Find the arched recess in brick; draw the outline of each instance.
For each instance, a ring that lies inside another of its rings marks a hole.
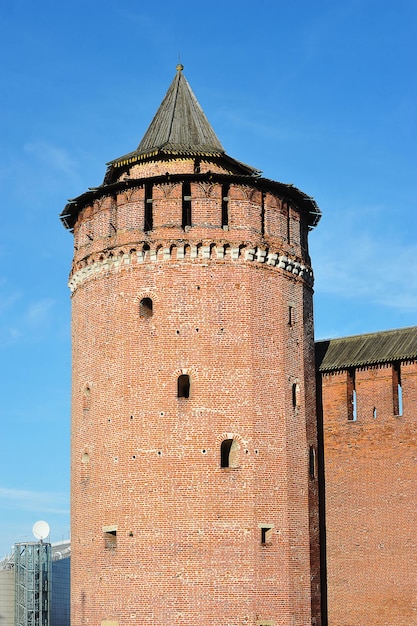
[[[300,386],[298,382],[294,382],[292,385],[292,404],[294,408],[296,408],[300,406]]]
[[[139,316],[144,319],[149,319],[153,314],[153,302],[151,298],[149,297],[145,297],[140,300],[139,307]]]
[[[226,439],[221,442],[220,448],[220,466],[223,468],[235,468],[239,466],[239,449],[240,447],[238,441],[235,439]]]
[[[83,391],[83,407],[84,411],[85,411],[90,409],[91,401],[91,384],[87,382],[84,386]]]
[[[181,374],[177,380],[177,398],[190,398],[190,391],[191,385],[190,376],[187,374]]]

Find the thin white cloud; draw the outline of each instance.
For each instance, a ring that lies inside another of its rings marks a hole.
[[[24,147],[24,151],[37,159],[43,166],[64,174],[69,177],[77,176],[77,163],[69,154],[65,149],[42,141],[38,141],[25,144]]]
[[[68,514],[68,494],[61,492],[48,492],[25,490],[4,487],[0,487],[0,496],[1,508],[14,508],[27,511],[50,513],[51,514]]]
[[[55,303],[53,299],[48,298],[44,298],[36,302],[31,303],[28,308],[25,317],[27,324],[31,327],[38,327],[44,325],[48,321],[49,317],[49,313],[51,309]]]
[[[48,328],[51,323],[51,312],[56,303],[54,299],[47,297],[28,302],[24,297],[22,290],[16,289],[8,285],[7,280],[0,277],[0,347],[4,347],[25,338],[29,337],[32,339],[39,336],[42,330]],[[32,334],[35,329],[37,331],[36,335]]]
[[[368,302],[407,312],[417,311],[417,266],[415,262],[417,255],[417,244],[400,240],[400,234],[391,232],[388,226],[386,234],[374,233],[370,216],[364,221],[365,210],[344,214],[336,228],[326,229],[329,234],[317,237],[313,245],[314,272],[316,277],[315,288],[316,293],[331,294],[347,299],[360,298]]]
[[[19,299],[21,299],[22,295],[21,291],[15,290],[10,291],[12,292],[7,293],[7,280],[4,278],[0,278],[0,288],[1,292],[0,303],[0,315],[7,311],[11,309]]]

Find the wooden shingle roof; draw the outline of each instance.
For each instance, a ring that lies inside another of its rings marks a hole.
[[[219,155],[224,153],[224,149],[207,119],[191,88],[182,72],[182,67],[180,64],[177,68],[177,73],[149,127],[137,149],[138,154],[151,153],[160,148],[168,152],[173,151],[177,152],[213,154]]]
[[[374,333],[316,342],[316,368],[321,372],[325,372],[383,363],[417,359],[417,326],[401,329]]]
[[[136,150],[108,162],[109,169],[104,182],[114,182],[114,172],[121,167],[151,158],[172,157],[208,157],[221,159],[235,166],[237,173],[260,176],[259,170],[238,161],[228,156],[210,124],[183,73],[183,66],[178,64],[176,75],[144,136]]]

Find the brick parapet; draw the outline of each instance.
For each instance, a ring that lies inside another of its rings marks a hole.
[[[184,228],[182,221],[183,188],[181,181],[152,184],[152,198],[145,199],[145,181],[113,195],[102,195],[91,204],[82,209],[74,228],[74,262],[79,261],[96,252],[123,243],[153,240],[223,240],[227,231],[227,239],[231,241],[260,243],[308,265],[309,261],[307,241],[308,226],[302,213],[295,205],[286,199],[267,192],[262,192],[252,185],[234,184],[232,176],[228,183],[211,182],[203,180],[190,183],[191,224]],[[145,224],[145,208],[148,200],[152,207],[152,228],[147,232]],[[222,201],[227,201],[227,224],[223,222]]]
[[[261,247],[253,247],[243,244],[236,246],[236,242],[201,241],[197,242],[193,241],[184,245],[170,240],[167,245],[166,241],[153,242],[152,248],[147,244],[140,243],[140,250],[130,248],[134,245],[131,241],[127,247],[115,247],[103,254],[92,255],[76,265],[72,272],[69,282],[69,286],[72,292],[85,281],[100,275],[125,269],[129,266],[151,262],[156,263],[172,261],[177,262],[187,260],[206,262],[210,261],[219,262],[225,261],[254,262],[258,264],[263,264],[271,268],[276,268],[289,274],[293,278],[303,279],[307,285],[313,286],[313,274],[311,268],[283,254]]]

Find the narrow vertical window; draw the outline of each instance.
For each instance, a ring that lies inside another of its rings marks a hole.
[[[182,398],[189,398],[190,394],[190,379],[189,375],[185,374],[183,374],[178,377],[177,386],[177,397]]]
[[[377,417],[377,409],[375,406],[373,409],[373,419],[376,419]]]
[[[262,525],[260,526],[261,536],[261,544],[263,545],[267,545],[272,543],[272,539],[273,525]]]
[[[153,187],[151,183],[145,183],[145,196],[144,219],[144,232],[153,230],[153,196],[152,198]]]
[[[263,237],[265,234],[265,194],[266,193],[262,192],[261,197],[261,236]]]
[[[239,447],[238,442],[234,439],[226,439],[221,443],[220,452],[220,464],[222,468],[234,468],[238,467],[238,455]]]
[[[355,370],[353,369],[348,372],[347,387],[347,399],[348,421],[357,421],[357,398],[356,389]]]
[[[286,220],[287,218],[287,242],[290,243],[291,243],[291,219],[290,210],[290,206],[287,202],[286,208],[287,210]]]
[[[288,324],[289,326],[293,326],[295,322],[295,315],[294,308],[291,304],[288,308]]]
[[[86,411],[90,409],[91,401],[91,388],[89,383],[87,383],[84,388],[83,393],[83,409]]]
[[[298,383],[293,383],[292,388],[292,404],[294,408],[300,406],[300,387]]]
[[[401,374],[400,365],[401,364],[397,363],[393,365],[392,373],[393,381],[393,408],[394,416],[402,416],[403,412],[403,402],[402,393]]]
[[[153,303],[151,298],[147,297],[141,300],[139,306],[139,314],[141,318],[150,318],[153,314]]]
[[[191,190],[189,182],[184,182],[182,188],[182,229],[192,225],[191,204]]]
[[[309,471],[310,477],[311,479],[315,479],[317,474],[316,469],[316,451],[314,447],[310,445],[309,456]]]
[[[228,197],[229,191],[229,187],[231,187],[227,184],[222,185],[222,227],[228,226],[229,224],[229,195]]]
[[[352,405],[352,420],[355,421],[357,420],[357,394],[356,389],[353,390]]]

